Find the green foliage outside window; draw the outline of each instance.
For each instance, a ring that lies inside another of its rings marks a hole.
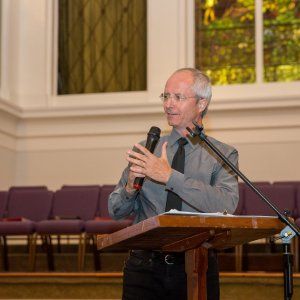
[[[213,84],[218,85],[222,85],[238,83],[252,83],[256,81],[255,72],[255,0],[195,0],[195,29],[196,34],[195,39],[195,57],[196,67],[206,72],[212,79]],[[263,33],[264,45],[264,81],[288,81],[300,79],[300,64],[299,54],[300,43],[299,0],[280,0],[276,1],[268,0],[263,2],[263,21],[264,29]]]
[[[264,17],[263,21],[264,27],[264,80],[268,82],[277,81],[291,81],[300,80],[300,0],[283,0],[269,1],[263,1],[263,11]]]

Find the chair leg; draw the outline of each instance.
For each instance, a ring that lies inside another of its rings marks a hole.
[[[3,243],[2,249],[3,265],[3,267],[4,271],[8,271],[9,269],[8,252],[7,241],[6,236],[1,236],[1,240],[0,238],[2,245]]]
[[[51,236],[49,235],[45,235],[43,238],[44,243],[47,256],[48,269],[49,271],[53,271],[55,270],[54,265],[53,249],[52,247]]]
[[[84,267],[85,257],[85,251],[86,239],[86,235],[85,233],[81,233],[79,237],[78,255],[78,270],[81,271],[82,271]]]
[[[236,272],[241,272],[242,270],[242,257],[243,249],[243,245],[239,245],[235,247],[235,268]]]
[[[95,271],[100,271],[101,269],[101,263],[100,254],[98,250],[97,249],[97,237],[96,235],[92,235],[92,243],[93,251],[94,263]]]
[[[35,270],[36,258],[36,249],[37,235],[35,232],[33,235],[29,236],[28,242],[29,244],[29,270],[33,272]]]
[[[59,234],[57,237],[57,252],[59,253],[63,252],[61,250],[61,238]]]
[[[295,236],[293,240],[292,241],[292,246],[294,257],[294,272],[299,272],[299,254],[300,256],[299,249],[299,245],[300,241],[299,237]]]

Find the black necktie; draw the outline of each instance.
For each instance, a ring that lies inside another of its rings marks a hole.
[[[174,156],[172,163],[172,168],[180,172],[180,173],[184,173],[185,156],[185,152],[184,145],[188,144],[186,139],[182,137],[182,138],[178,139],[178,143],[179,145],[177,151]],[[165,211],[169,211],[170,209],[174,209],[181,210],[182,204],[182,200],[178,195],[171,191],[168,191],[166,206]]]

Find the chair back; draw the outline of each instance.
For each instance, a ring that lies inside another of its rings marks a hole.
[[[296,207],[296,194],[293,186],[286,185],[284,186],[279,186],[268,185],[262,186],[259,189],[270,201],[272,203],[278,208],[281,213],[284,213],[284,211],[289,211],[292,217],[295,215]],[[245,195],[244,199],[245,201],[244,206],[246,215],[263,215],[272,216],[276,214],[272,209],[251,190],[245,190]]]
[[[101,186],[99,185],[64,185],[60,188],[64,190],[69,189],[83,189],[96,188],[100,189],[99,188],[101,189]]]
[[[110,195],[113,191],[115,189],[116,185],[103,185],[102,188],[99,200],[99,216],[102,217],[109,217],[108,208],[108,199]]]
[[[94,186],[96,187],[82,188],[73,188],[61,189],[55,192],[52,213],[52,217],[67,218],[76,218],[84,220],[90,220],[95,217],[98,205],[98,201],[100,192],[100,186]]]
[[[300,219],[300,185],[298,185],[296,189],[296,204],[295,217],[294,215],[295,219]],[[299,223],[300,225],[300,220]]]
[[[39,221],[44,220],[49,218],[52,204],[53,192],[44,189],[36,190],[27,190],[29,189],[22,190],[16,189],[9,192],[8,204],[7,217],[12,218],[20,217],[28,219],[34,221]]]
[[[11,191],[20,190],[48,190],[47,186],[43,185],[38,185],[40,186],[13,186],[9,188],[9,194]]]
[[[8,196],[8,192],[6,191],[0,191],[0,218],[2,218],[6,216],[7,206]]]
[[[239,200],[238,204],[234,213],[234,215],[242,215],[244,211],[244,184],[240,182],[238,183],[239,195]]]

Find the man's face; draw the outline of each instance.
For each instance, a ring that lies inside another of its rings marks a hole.
[[[201,101],[197,102],[194,91],[190,88],[193,84],[193,78],[191,73],[187,71],[184,71],[173,74],[166,83],[164,94],[171,94],[172,97],[165,101],[163,105],[166,117],[169,125],[173,127],[182,133],[186,132],[186,127],[193,127],[192,121],[198,122],[201,118],[201,113],[204,109],[203,108],[203,104],[201,107]],[[174,94],[178,95],[182,95],[187,97],[184,101],[176,101]]]

